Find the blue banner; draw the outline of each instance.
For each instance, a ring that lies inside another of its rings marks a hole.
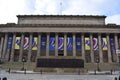
[[[78,37],[76,39],[76,50],[81,50],[81,39],[82,38]]]
[[[55,50],[55,38],[54,37],[50,37],[50,50]]]
[[[67,40],[67,50],[72,51],[73,40],[72,37],[68,37]]]
[[[46,50],[46,37],[42,37],[41,40],[41,50]]]
[[[110,47],[112,51],[115,50],[115,43],[113,38],[110,38]]]
[[[58,42],[58,50],[63,50],[64,48],[64,42],[63,37],[59,37]]]
[[[12,47],[12,42],[13,38],[12,37],[8,37],[7,48],[9,51]]]

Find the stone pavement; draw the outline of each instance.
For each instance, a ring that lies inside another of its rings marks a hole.
[[[2,70],[0,73],[0,77],[3,78],[3,77],[7,77],[7,80],[114,80],[115,77],[118,77],[118,74],[110,75],[87,75],[89,74],[84,75],[80,75],[76,74],[72,75],[65,75],[51,74],[41,74],[43,75],[39,74],[26,74],[14,73],[10,73],[9,75],[9,73]]]

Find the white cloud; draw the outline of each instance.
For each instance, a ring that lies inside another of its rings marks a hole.
[[[22,14],[26,11],[24,11],[25,3],[24,5],[24,0],[0,0],[0,12],[1,10],[0,15],[0,23],[11,22],[17,22],[17,20],[16,15],[21,14]]]
[[[107,23],[110,22],[118,24],[120,24],[118,15],[120,14],[120,10],[119,8],[120,2],[119,0],[113,1],[115,0],[0,0],[0,24],[2,23],[13,22],[17,22],[17,18],[16,15],[21,14],[19,15],[24,14],[28,15],[30,14],[34,14],[41,15],[42,14],[49,15],[47,14],[52,15],[61,14],[61,9],[62,11],[63,16],[64,14],[69,15],[105,15],[109,17],[106,20]],[[62,1],[62,6],[60,6],[60,4]],[[117,14],[117,18],[116,16]]]
[[[120,14],[116,15],[110,16],[106,18],[106,22],[107,24],[110,23],[114,23],[120,25]]]

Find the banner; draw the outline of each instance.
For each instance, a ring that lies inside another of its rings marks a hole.
[[[29,49],[29,40],[30,42],[29,37],[25,37],[24,40],[24,50],[28,49],[27,50]]]
[[[90,50],[90,38],[86,37],[85,40],[85,50]]]
[[[81,43],[81,38],[80,37],[76,37],[76,50],[81,50],[82,42]]]
[[[110,47],[112,51],[115,51],[115,43],[113,38],[110,38]]]
[[[8,37],[7,48],[7,50],[10,50],[12,47],[12,42],[13,38],[12,37]]]
[[[55,50],[55,38],[54,37],[50,37],[50,50]]]
[[[93,44],[94,50],[98,50],[99,49],[98,46],[98,38],[93,38]]]
[[[67,50],[72,51],[73,41],[72,37],[68,37],[67,40]]]
[[[58,50],[64,50],[64,41],[63,37],[59,37],[58,42]]]
[[[32,50],[37,50],[37,40],[38,38],[37,37],[33,37],[32,42]]]
[[[102,50],[107,50],[108,49],[107,46],[107,39],[106,38],[102,38],[101,43],[102,41]]]
[[[41,50],[46,50],[46,37],[41,37]]]
[[[20,49],[21,42],[21,38],[20,37],[16,37],[15,48],[16,49]]]

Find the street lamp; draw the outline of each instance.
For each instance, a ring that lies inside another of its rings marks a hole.
[[[99,64],[99,59],[96,60],[97,66],[97,71],[100,71]]]
[[[23,56],[22,61],[22,63],[23,65],[21,70],[25,70],[24,69],[25,58]]]

